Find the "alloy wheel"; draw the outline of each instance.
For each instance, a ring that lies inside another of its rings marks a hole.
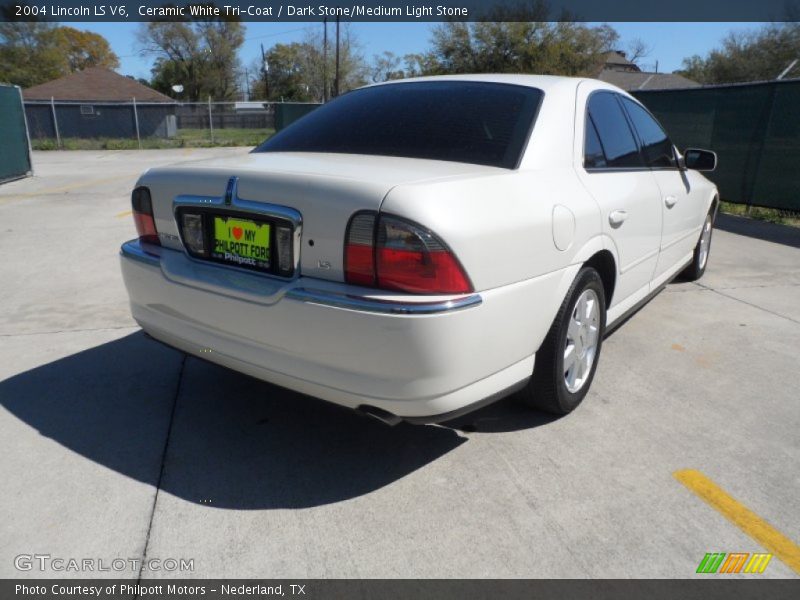
[[[582,388],[588,379],[596,356],[599,339],[600,317],[599,299],[595,291],[587,288],[578,298],[572,310],[567,331],[563,363],[565,384],[570,393],[576,393]]]
[[[706,264],[709,252],[712,228],[712,220],[710,214],[706,217],[700,239],[698,262],[699,267],[702,271]]]

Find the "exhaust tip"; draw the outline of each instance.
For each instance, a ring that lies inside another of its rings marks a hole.
[[[388,411],[369,405],[360,405],[354,410],[362,415],[376,419],[389,426],[394,426],[402,422],[402,418]]]

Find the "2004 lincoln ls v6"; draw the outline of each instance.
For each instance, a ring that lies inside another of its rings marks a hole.
[[[344,94],[283,130],[248,155],[148,170],[139,180],[131,198],[139,238],[122,245],[121,263],[134,318],[150,336],[184,351],[281,386],[359,410],[388,422],[438,422],[513,392],[534,407],[561,414],[572,411],[585,397],[597,367],[604,333],[680,273],[693,280],[705,272],[718,196],[715,186],[697,172],[715,169],[714,153],[690,148],[679,154],[655,118],[627,93],[599,81],[545,76],[486,75],[421,78],[372,86]]]

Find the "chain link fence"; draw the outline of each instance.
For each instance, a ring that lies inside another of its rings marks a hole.
[[[33,149],[135,149],[258,145],[274,133],[318,106],[312,103],[226,102],[182,103],[141,103],[132,98],[130,102],[93,102],[25,101],[25,111]]]
[[[639,91],[634,93],[663,123],[679,148],[698,147],[714,150],[719,155],[719,167],[710,177],[719,187],[723,199],[732,203],[777,209],[793,216],[800,212],[800,179],[794,174],[800,161],[800,79],[673,90]],[[25,110],[32,148],[37,149],[115,149],[232,146],[254,146],[319,105],[311,103],[226,102],[176,103],[138,103],[132,98],[130,102],[82,103],[25,101]]]
[[[676,145],[682,150],[688,147],[698,147],[713,150],[718,154],[718,169],[708,175],[718,186],[723,200],[748,206],[776,209],[788,216],[800,214],[800,178],[796,175],[800,161],[800,79],[791,80],[703,87],[690,89],[634,92],[635,96],[647,106],[666,128]]]

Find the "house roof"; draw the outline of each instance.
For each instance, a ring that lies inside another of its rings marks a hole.
[[[598,74],[597,79],[616,86],[628,91],[674,89],[700,87],[700,84],[681,75],[673,73],[660,73],[621,71],[610,69],[605,69]]]
[[[604,68],[625,71],[640,71],[640,68],[633,62],[627,59],[624,52],[617,50],[606,52],[603,59]]]
[[[175,103],[173,99],[150,88],[132,79],[105,68],[95,67],[73,73],[64,77],[23,90],[23,96],[25,100],[49,100],[53,98],[59,101],[94,102],[130,102],[133,97],[139,102],[152,102]]]

